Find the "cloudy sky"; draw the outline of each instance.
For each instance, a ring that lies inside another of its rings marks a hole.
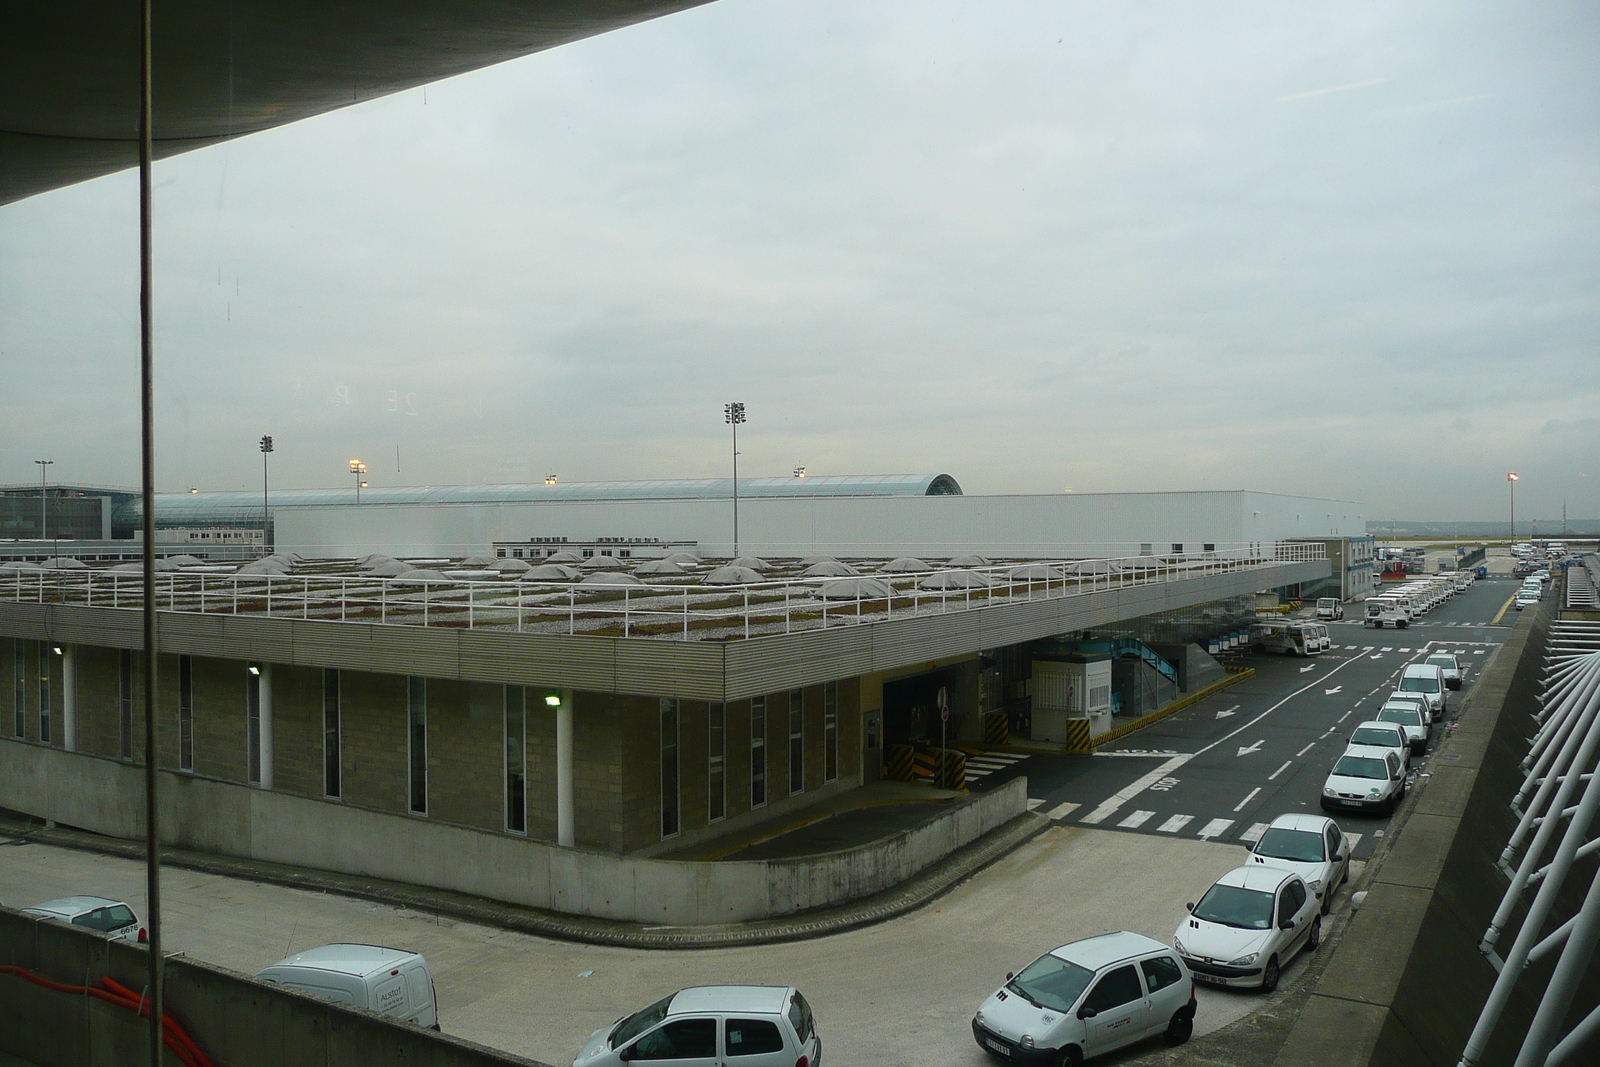
[[[1507,470],[1519,470],[1518,515],[1595,517],[1600,503],[1600,10],[1590,3],[1102,3],[893,0],[718,0],[706,7],[157,164],[159,487],[251,488],[260,484],[259,434],[275,435],[274,485],[347,485],[347,460],[363,457],[374,485],[723,475],[729,458],[722,403],[745,402],[741,473],[948,471],[975,493],[1244,488],[1360,499],[1373,517],[1491,519],[1504,515]],[[62,480],[137,482],[136,183],[124,173],[0,208],[0,481],[29,481],[47,456]]]

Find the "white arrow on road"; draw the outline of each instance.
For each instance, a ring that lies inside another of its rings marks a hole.
[[[1237,756],[1241,756],[1252,753],[1259,751],[1264,743],[1264,740],[1259,740],[1247,747],[1240,747],[1237,752]]]
[[[1217,720],[1234,715],[1240,705],[1235,705],[1227,709],[1218,711],[1216,715]]]
[[[1383,658],[1381,653],[1379,654],[1375,654],[1369,657],[1369,659],[1374,660],[1379,660]]]
[[[1305,673],[1311,671],[1315,669],[1315,665],[1309,665],[1300,668],[1299,671],[1301,673]]]
[[[1339,693],[1342,689],[1342,686],[1337,686],[1325,690],[1325,695],[1331,695]]]

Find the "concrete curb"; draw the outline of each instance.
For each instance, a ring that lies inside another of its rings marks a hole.
[[[1008,854],[1053,824],[1042,816],[1028,811],[940,860],[894,888],[848,904],[780,919],[695,927],[652,926],[549,912],[454,892],[371,878],[193,851],[163,848],[160,860],[165,866],[306,890],[330,892],[559,940],[641,949],[691,949],[747,946],[815,938],[885,921],[918,909]],[[144,844],[63,828],[47,828],[0,817],[0,834],[27,841],[143,861]]]

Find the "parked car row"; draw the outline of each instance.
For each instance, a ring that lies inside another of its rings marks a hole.
[[[1543,598],[1545,586],[1550,581],[1550,572],[1547,567],[1533,573],[1528,574],[1514,598],[1515,609],[1520,612],[1527,607],[1540,602]]]
[[[1382,628],[1386,625],[1392,628],[1405,629],[1412,622],[1467,588],[1476,580],[1473,571],[1454,571],[1412,580],[1367,598],[1363,622],[1366,627]]]

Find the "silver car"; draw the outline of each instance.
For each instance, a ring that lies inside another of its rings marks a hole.
[[[128,905],[122,902],[96,896],[72,896],[60,898],[22,909],[23,913],[48,917],[101,933],[116,939],[142,943],[147,940],[147,936],[136,915]]]
[[[573,1067],[617,1067],[630,1061],[667,1060],[688,1067],[704,1067],[724,1063],[747,1067],[821,1067],[822,1047],[809,1004],[799,991],[791,987],[757,986],[705,986],[683,989],[594,1033],[575,1058]]]

